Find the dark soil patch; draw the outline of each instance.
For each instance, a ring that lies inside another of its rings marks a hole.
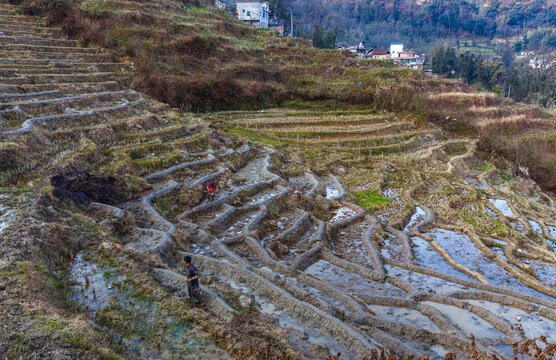
[[[83,171],[75,170],[71,170],[51,178],[51,183],[55,188],[53,195],[61,201],[70,200],[78,204],[84,204],[92,202],[97,202],[111,204],[115,204],[129,199],[130,195],[117,183],[115,177],[108,177],[91,174]]]

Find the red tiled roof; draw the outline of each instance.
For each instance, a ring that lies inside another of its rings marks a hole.
[[[386,55],[391,53],[387,50],[381,49],[373,49],[371,52],[372,55]]]

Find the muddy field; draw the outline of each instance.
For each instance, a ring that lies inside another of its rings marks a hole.
[[[280,109],[252,113],[236,112],[196,115],[172,109],[126,87],[118,79],[126,75],[126,65],[115,62],[108,54],[62,38],[58,30],[41,26],[35,18],[20,16],[12,5],[2,4],[0,19],[4,44],[0,50],[0,158],[15,165],[1,172],[0,217],[0,315],[0,352],[11,358],[198,358],[208,359],[249,358],[250,348],[270,348],[271,357],[322,359],[341,352],[343,359],[361,359],[375,350],[440,359],[449,353],[467,354],[473,334],[479,354],[511,359],[513,343],[542,336],[556,343],[556,201],[527,178],[507,176],[509,165],[481,157],[472,139],[448,139],[438,128],[388,113],[312,112]],[[192,307],[182,260],[188,254],[200,270],[203,305]],[[212,180],[220,187],[216,197],[210,201],[204,188]]]

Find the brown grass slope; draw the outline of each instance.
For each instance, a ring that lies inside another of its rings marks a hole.
[[[458,135],[480,137],[479,147],[485,154],[496,153],[515,164],[516,173],[532,176],[544,189],[555,192],[556,162],[553,117],[533,107],[514,104],[494,95],[478,93],[460,82],[438,79],[413,70],[395,68],[389,63],[355,61],[350,53],[315,49],[302,40],[278,38],[271,33],[244,24],[225,12],[209,6],[211,1],[180,1],[86,0],[52,3],[35,0],[13,0],[22,2],[24,13],[45,14],[48,23],[59,26],[72,38],[79,39],[83,44],[108,48],[120,60],[130,60],[135,65],[134,88],[172,106],[191,111],[207,111],[262,108],[273,106],[303,106],[320,109],[370,108],[395,112],[408,112],[433,122]]]

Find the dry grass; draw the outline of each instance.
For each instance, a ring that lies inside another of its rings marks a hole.
[[[328,108],[343,108],[356,106],[393,111],[421,111],[418,99],[424,88],[439,88],[420,72],[396,67],[382,62],[346,62],[352,55],[348,52],[312,49],[306,42],[296,39],[281,39],[269,32],[258,30],[235,19],[227,13],[210,8],[184,10],[182,2],[174,0],[160,2],[81,0],[49,8],[46,3],[33,0],[22,0],[24,9],[31,14],[45,13],[49,23],[61,27],[66,34],[81,41],[84,46],[98,46],[110,49],[117,58],[134,62],[136,72],[132,80],[135,88],[173,106],[192,111],[208,111],[267,107],[271,105],[283,105],[292,101],[297,107],[304,102],[322,102]],[[440,87],[458,90],[462,84],[445,82]],[[192,6],[207,5],[199,2],[186,1],[185,5]]]

